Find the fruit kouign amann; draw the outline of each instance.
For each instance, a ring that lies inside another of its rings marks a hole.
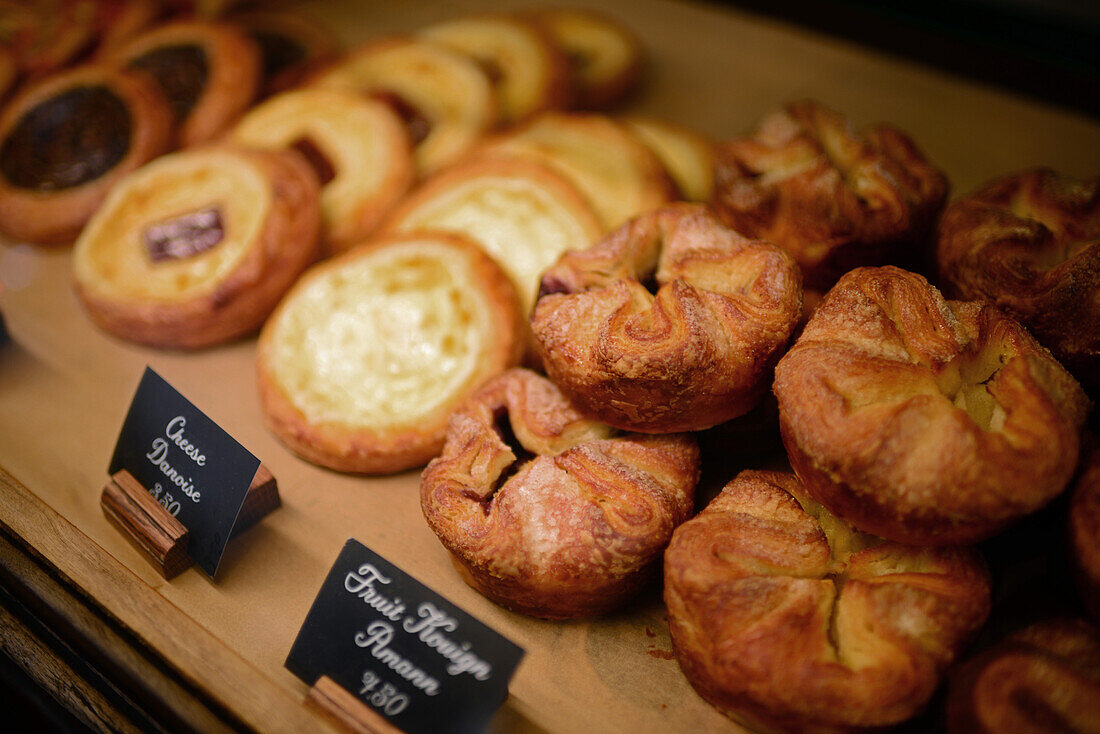
[[[772,368],[785,346],[800,315],[801,291],[798,269],[791,257],[771,243],[747,239],[722,224],[703,205],[680,203],[642,214],[587,250],[567,252],[542,277],[540,295],[531,322],[538,352],[547,373],[583,411],[621,429],[649,432],[669,432],[707,428],[749,411],[770,385]]]
[[[291,151],[270,151],[224,146],[196,148],[164,156],[130,174],[116,185],[78,238],[72,255],[77,292],[92,320],[103,329],[126,340],[159,347],[199,348],[224,342],[257,330],[285,291],[317,257],[320,225],[318,181],[301,155]]]
[[[727,224],[746,235],[768,239],[787,249],[800,264],[806,287],[824,291],[848,270],[861,265],[921,263],[926,239],[948,193],[948,183],[945,175],[932,165],[906,134],[891,125],[877,124],[860,133],[840,114],[811,100],[794,103],[766,117],[752,136],[717,144],[714,206]]]
[[[856,269],[843,277],[827,295],[776,369],[774,390],[780,406],[780,426],[791,463],[814,499],[862,530],[912,545],[970,543],[995,534],[1013,521],[1042,507],[1066,487],[1076,464],[1088,400],[1078,383],[1022,326],[995,308],[975,302],[946,301],[923,277],[892,266]]]
[[[169,149],[172,133],[172,118],[169,104],[151,81],[104,66],[91,65],[56,74],[16,95],[0,112],[0,229],[9,237],[43,243],[71,242],[110,190],[122,177]]]
[[[699,452],[691,435],[683,434],[657,436],[623,433],[581,415],[551,382],[529,370],[513,369],[486,383],[451,419],[443,452],[424,470],[421,483],[421,506],[429,525],[447,549],[463,579],[488,598],[513,611],[544,618],[559,619],[598,615],[614,609],[657,576],[662,553],[675,527],[690,517],[699,469]]]
[[[907,720],[929,701],[943,672],[987,618],[990,607],[990,579],[980,556],[970,548],[921,548],[894,543],[860,533],[810,499],[798,479],[790,473],[746,471],[736,476],[702,512],[676,529],[664,559],[664,593],[675,656],[690,683],[701,696],[721,712],[756,732],[871,732]]]
[[[258,378],[261,401],[269,428],[292,450],[309,461],[341,471],[372,474],[396,472],[424,464],[441,450],[448,417],[481,382],[516,363],[523,349],[523,324],[515,291],[501,269],[473,243],[459,236],[437,233],[416,233],[373,239],[309,270],[287,295],[265,325],[258,344]]]
[[[1100,177],[1081,182],[1040,167],[1012,174],[991,182],[947,207],[939,224],[937,256],[942,284],[951,297],[992,302],[1028,327],[1032,334],[1092,391],[1100,389]]]

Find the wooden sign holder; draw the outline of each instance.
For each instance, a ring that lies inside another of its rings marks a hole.
[[[402,734],[402,730],[395,726],[344,688],[327,676],[321,676],[310,690],[306,699],[307,704],[327,714],[348,730],[357,734]]]
[[[167,580],[172,579],[192,565],[193,561],[187,554],[188,530],[172,515],[127,470],[120,470],[111,476],[101,495],[100,504],[105,516],[158,571]],[[234,530],[236,534],[252,525],[280,504],[276,480],[262,464],[255,475],[242,504]]]

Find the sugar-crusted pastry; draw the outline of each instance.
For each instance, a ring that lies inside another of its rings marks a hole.
[[[1077,585],[1082,601],[1094,620],[1100,624],[1100,449],[1094,448],[1083,463],[1080,475],[1074,485],[1069,514],[1070,548]]]
[[[411,146],[403,122],[387,104],[345,89],[314,86],[289,91],[271,98],[246,113],[231,131],[230,137],[241,144],[270,148],[293,148],[304,154],[316,168],[322,185],[321,200],[326,248],[329,253],[346,249],[365,238],[414,183],[416,172]]]
[[[839,113],[811,100],[791,104],[764,118],[752,136],[717,144],[714,207],[729,225],[746,235],[772,240],[789,251],[800,264],[807,287],[825,291],[846,271],[861,265],[921,263],[926,239],[948,193],[948,179],[926,158],[908,135],[892,126],[879,123],[859,132]]]
[[[392,105],[405,120],[414,146],[420,174],[426,175],[454,162],[468,152],[475,142],[496,124],[498,117],[497,96],[488,74],[474,59],[428,40],[408,37],[394,37],[372,41],[353,50],[313,78],[313,83],[328,86],[336,86],[378,96]]]
[[[1006,732],[1034,734],[1095,734],[1100,731],[1100,633],[1095,626],[1079,619],[1063,618],[1038,622],[1014,633],[998,644],[962,664],[952,675],[946,706],[947,731],[951,734],[1000,734]]]
[[[170,107],[155,85],[145,79],[104,66],[90,65],[59,73],[21,91],[5,105],[0,115],[0,229],[9,237],[43,243],[69,242],[75,238],[108,191],[125,175],[169,149],[172,131]]]
[[[534,302],[540,275],[565,250],[586,248],[603,233],[592,209],[575,188],[545,165],[536,162],[516,159],[470,160],[452,167],[428,180],[399,204],[385,226],[392,231],[439,230],[464,234],[482,246],[511,277],[519,295],[523,313],[529,313]]]
[[[260,396],[267,424],[274,434],[295,453],[312,462],[341,471],[373,474],[395,472],[423,465],[441,450],[448,416],[484,380],[516,363],[522,350],[522,322],[514,289],[496,264],[474,244],[459,236],[427,232],[376,238],[314,267],[294,286],[265,325],[260,337],[257,361]]]
[[[242,30],[228,23],[197,20],[178,20],[155,27],[129,40],[104,57],[105,61],[146,73],[159,84],[172,105],[176,120],[178,145],[185,147],[211,140],[229,127],[255,100],[259,90],[261,66],[260,48]]]
[[[633,31],[613,17],[598,11],[576,8],[550,8],[533,12],[532,17],[547,31],[554,42],[561,47],[570,63],[573,88],[573,106],[579,109],[599,110],[611,108],[621,103],[635,91],[641,81],[645,58],[642,43]]]
[[[520,16],[497,13],[467,16],[438,22],[422,28],[418,35],[471,57],[486,68],[498,92],[500,124],[510,125],[545,110],[566,107],[571,92],[568,62],[564,54],[545,33],[541,27]]]
[[[790,473],[746,471],[736,476],[704,510],[676,530],[664,558],[664,592],[674,653],[689,682],[706,701],[742,725],[761,732],[872,732],[910,718],[929,701],[943,672],[986,619],[990,608],[990,578],[978,553],[968,548],[924,548],[902,545],[857,532],[809,497],[797,478]]]
[[[777,365],[774,389],[780,407],[780,424],[791,463],[814,498],[860,529],[902,542],[935,545],[973,542],[998,532],[1014,520],[1043,506],[1063,490],[1074,472],[1088,401],[1080,386],[1022,326],[993,307],[974,302],[947,301],[923,277],[892,266],[856,269],[842,278],[826,296],[795,343]]]
[[[1100,178],[1082,181],[1066,177],[1048,168],[1034,168],[1000,177],[948,206],[939,223],[937,253],[940,277],[946,291],[956,298],[992,302],[1020,321],[1091,391],[1100,390]]]
[[[526,369],[513,369],[484,384],[451,418],[442,454],[425,469],[421,481],[421,505],[427,522],[449,551],[462,578],[489,599],[515,612],[552,619],[594,616],[616,608],[656,576],[663,551],[675,527],[690,516],[698,473],[698,449],[688,434],[657,436],[620,433],[579,413],[550,381]]]
[[[630,129],[660,160],[677,186],[680,198],[689,201],[707,203],[712,198],[714,185],[714,142],[702,132],[666,120],[645,116],[635,115],[623,119]]]
[[[676,192],[673,184],[659,158],[622,124],[606,116],[595,114],[547,112],[477,147],[478,156],[517,157],[538,161],[554,169],[572,183],[589,201],[599,216],[604,229],[613,229],[631,217],[673,200]]]
[[[289,89],[304,81],[312,71],[337,58],[341,46],[331,30],[309,17],[289,10],[277,9],[253,9],[231,13],[226,20],[244,29],[245,33],[258,45],[261,53],[261,96],[267,96]]]
[[[300,154],[288,151],[268,151],[223,145],[196,148],[161,157],[132,173],[114,187],[78,238],[72,255],[76,291],[92,321],[110,333],[130,341],[164,348],[199,348],[224,342],[257,330],[287,288],[317,256],[320,223],[318,179]]]
[[[801,292],[798,268],[790,256],[771,243],[744,238],[720,222],[703,204],[673,204],[636,217],[589,249],[566,253],[542,275],[539,298],[531,319],[537,349],[547,373],[583,411],[623,430],[669,432],[707,428],[745,413],[755,405],[771,382],[771,371],[792,332],[800,312]]]

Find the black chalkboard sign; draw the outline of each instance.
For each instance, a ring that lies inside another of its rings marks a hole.
[[[286,659],[286,668],[311,686],[324,674],[408,734],[453,734],[484,731],[495,710],[506,700],[509,681],[524,651],[352,538],[348,540],[323,584]]]
[[[243,503],[260,461],[151,369],[147,367],[123,424],[108,471],[111,475],[122,469],[129,471],[163,507],[187,528],[189,536],[188,554],[211,578],[215,575],[226,545],[231,536]]]

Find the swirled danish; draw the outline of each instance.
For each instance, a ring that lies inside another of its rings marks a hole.
[[[1100,178],[1080,182],[1047,169],[1036,168],[1001,177],[947,206],[939,225],[937,254],[942,283],[951,297],[991,302],[1021,322],[1091,391],[1100,390]]]
[[[1066,488],[1076,464],[1088,400],[1079,385],[1022,326],[993,307],[973,302],[946,301],[923,277],[892,266],[857,269],[844,276],[826,296],[794,345],[777,364],[774,391],[779,402],[780,426],[791,463],[814,499],[862,530],[901,542],[939,545],[974,542],[998,532],[1014,520],[1040,508]]]
[[[749,411],[768,388],[772,370],[800,315],[801,291],[798,269],[791,257],[771,243],[746,239],[722,224],[701,204],[675,204],[638,216],[588,250],[565,253],[542,277],[540,295],[531,320],[538,353],[549,376],[585,413],[626,431],[669,432],[707,428]]]
[[[858,133],[841,114],[809,100],[791,104],[765,118],[751,137],[718,143],[714,207],[727,224],[743,234],[773,241],[788,250],[800,264],[807,287],[826,291],[844,272],[861,265],[921,263],[926,239],[949,191],[946,177],[927,160],[908,135],[883,123]]]
[[[721,712],[753,730],[764,732],[872,732],[912,717],[931,697],[942,673],[989,615],[991,580],[979,555],[968,548],[923,548],[902,545],[859,533],[808,497],[796,476],[789,473],[746,471],[736,476],[704,510],[676,530],[665,554],[665,599],[674,651],[684,673],[697,692]]]
[[[268,428],[291,450],[308,460],[343,472],[388,473],[423,465],[442,448],[448,416],[481,382],[518,362],[524,342],[517,297],[507,277],[475,244],[455,235],[426,232],[373,239],[311,269],[290,291],[261,331],[258,354],[258,382]]]
[[[426,467],[421,480],[421,507],[430,526],[450,553],[465,582],[498,604],[524,614],[553,619],[593,616],[612,610],[653,578],[673,529],[690,515],[699,468],[699,453],[693,439],[685,434],[658,436],[620,433],[577,412],[551,382],[529,370],[513,369],[484,384],[451,418],[443,453]]]

